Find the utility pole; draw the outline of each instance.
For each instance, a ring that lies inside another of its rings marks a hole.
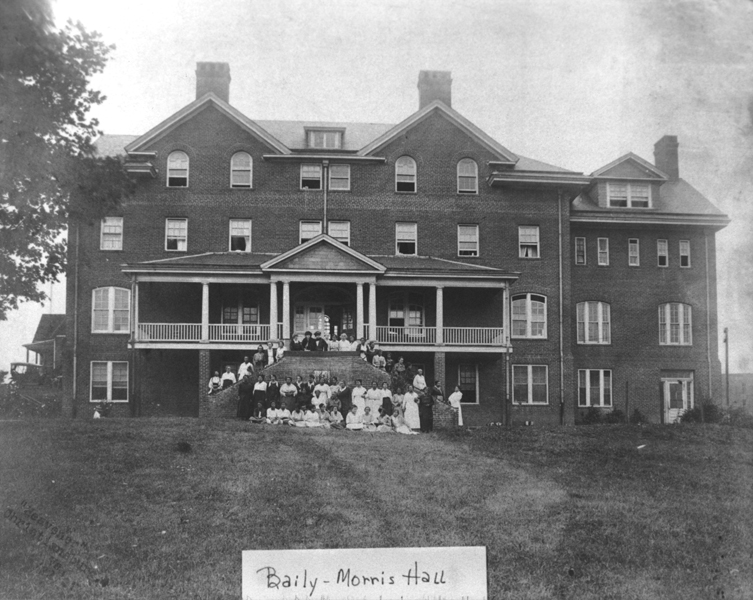
[[[727,408],[729,408],[730,401],[729,392],[729,348],[728,333],[728,329],[726,326],[724,329],[725,361],[725,390],[726,404]]]

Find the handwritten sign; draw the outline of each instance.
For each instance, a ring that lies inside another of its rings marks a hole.
[[[242,600],[487,600],[486,547],[438,547],[431,548],[326,549],[320,550],[272,550],[242,551]]]

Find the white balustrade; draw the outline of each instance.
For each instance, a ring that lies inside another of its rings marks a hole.
[[[504,329],[501,327],[480,328],[476,327],[443,327],[444,344],[449,345],[488,346],[500,346],[504,345]]]
[[[261,324],[209,324],[209,341],[238,342],[266,342],[269,338],[270,325]]]
[[[201,340],[201,323],[139,323],[137,326],[137,341],[144,342],[161,342],[165,341],[188,342],[196,342]]]
[[[378,343],[410,344],[419,345],[434,344],[436,340],[436,328],[430,327],[405,327],[383,326],[376,326],[376,339]]]

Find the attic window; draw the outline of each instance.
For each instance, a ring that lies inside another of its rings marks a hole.
[[[307,130],[307,144],[308,148],[327,149],[340,149],[342,146],[342,131],[312,130]]]
[[[650,187],[648,184],[628,183],[608,183],[607,188],[608,206],[614,207],[649,208],[651,198]]]

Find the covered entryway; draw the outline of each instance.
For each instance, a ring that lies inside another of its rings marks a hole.
[[[693,371],[687,372],[662,373],[662,389],[664,409],[664,423],[676,423],[687,410],[691,410],[694,406],[693,381]]]
[[[303,335],[307,331],[313,332],[320,331],[324,334],[329,333],[334,339],[344,332],[349,336],[356,336],[356,303],[354,295],[349,289],[356,286],[339,285],[291,284],[293,295],[293,334]]]

